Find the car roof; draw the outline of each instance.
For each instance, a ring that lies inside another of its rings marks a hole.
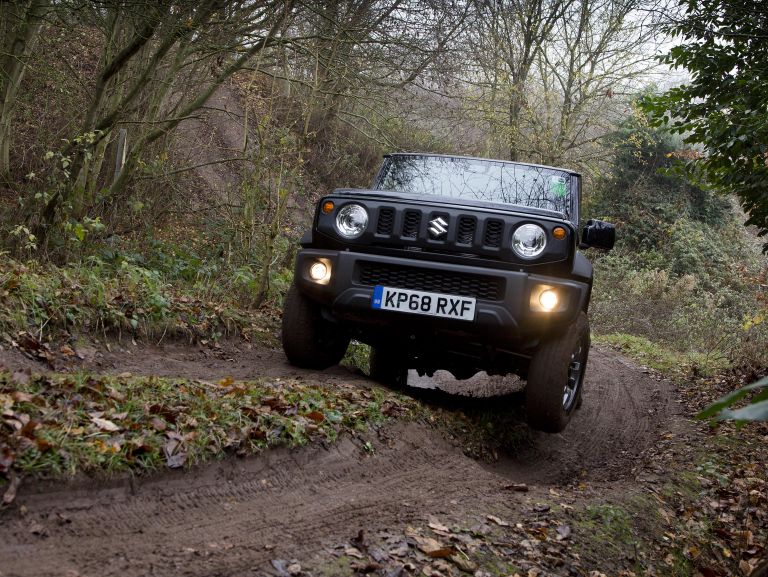
[[[388,158],[394,156],[417,156],[422,157],[424,156],[442,158],[460,159],[486,161],[497,162],[508,164],[520,165],[562,171],[577,176],[581,176],[581,173],[566,168],[544,165],[499,159],[458,155],[444,154],[415,152],[396,152],[384,154],[384,158]]]

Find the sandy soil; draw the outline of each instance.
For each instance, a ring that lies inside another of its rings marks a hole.
[[[682,427],[671,385],[648,374],[613,351],[597,347],[591,353],[583,406],[564,433],[557,435],[534,434],[531,446],[516,454],[502,454],[492,465],[467,457],[458,445],[427,424],[397,423],[357,438],[346,437],[334,446],[272,451],[252,458],[230,459],[187,472],[167,472],[148,479],[80,480],[65,484],[49,482],[25,483],[20,490],[15,509],[0,516],[0,572],[1,576],[214,575],[276,574],[270,560],[292,558],[312,567],[331,557],[331,548],[363,531],[396,530],[434,518],[458,519],[479,511],[500,512],[512,519],[521,514],[523,502],[554,488],[588,484],[596,494],[620,484],[631,489],[647,454],[667,431]],[[171,344],[163,347],[85,348],[87,367],[109,372],[210,378],[270,376],[298,376],[326,383],[347,382],[367,387],[370,381],[340,366],[320,373],[290,368],[281,352],[234,344],[219,350]],[[411,374],[409,384],[477,395],[499,394],[518,387],[517,382],[479,375],[470,381],[456,382],[445,374],[427,380]],[[0,352],[0,363],[10,368],[31,363],[15,352]],[[528,483],[532,492],[521,495],[501,489],[511,483]],[[373,454],[362,449],[365,442],[373,444]]]

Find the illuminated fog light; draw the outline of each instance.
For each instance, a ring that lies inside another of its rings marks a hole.
[[[321,262],[316,262],[310,267],[309,274],[311,279],[317,281],[323,280],[326,276],[328,272],[327,266]]]
[[[544,311],[550,311],[554,310],[557,306],[559,301],[558,296],[556,292],[552,290],[543,290],[539,296],[539,303]]]

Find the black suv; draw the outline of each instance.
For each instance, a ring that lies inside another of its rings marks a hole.
[[[578,239],[581,176],[569,170],[507,161],[441,155],[404,153],[387,155],[370,189],[339,189],[319,201],[312,229],[304,235],[296,260],[295,276],[284,305],[282,340],[287,359],[295,366],[322,369],[340,362],[352,337],[371,345],[370,376],[393,385],[404,385],[409,368],[431,376],[438,368],[447,370],[460,380],[483,370],[491,374],[515,373],[526,379],[526,410],[530,426],[548,432],[561,432],[579,403],[590,343],[587,315],[592,286],[592,265],[576,248],[614,246],[614,226],[598,221],[589,221]]]

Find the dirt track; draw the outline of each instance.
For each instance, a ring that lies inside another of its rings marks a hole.
[[[651,450],[664,432],[678,426],[677,410],[671,385],[650,376],[618,354],[602,348],[593,348],[581,410],[562,435],[534,434],[531,446],[520,454],[501,455],[493,465],[471,459],[427,424],[396,423],[364,438],[345,438],[335,446],[273,451],[254,458],[225,461],[186,473],[164,473],[152,479],[133,482],[124,479],[110,483],[82,482],[66,485],[43,484],[22,486],[17,501],[27,509],[24,516],[17,509],[0,517],[0,575],[95,575],[275,575],[270,560],[297,558],[310,573],[332,557],[330,549],[353,538],[361,529],[368,534],[426,522],[433,517],[448,520],[489,513],[515,520],[527,503],[551,489],[579,483],[589,485],[595,493],[609,490],[615,480],[631,486],[645,451]],[[280,353],[266,350],[212,351],[173,346],[93,356],[89,364],[109,371],[191,376],[201,378],[297,375],[326,382],[342,380],[368,386],[368,380],[339,367],[319,374],[289,368]],[[521,495],[501,489],[511,483],[527,483],[532,491]],[[367,454],[362,447],[365,441],[373,443],[374,455]],[[499,380],[485,382],[488,389],[499,389]],[[443,382],[445,388],[466,386]]]

